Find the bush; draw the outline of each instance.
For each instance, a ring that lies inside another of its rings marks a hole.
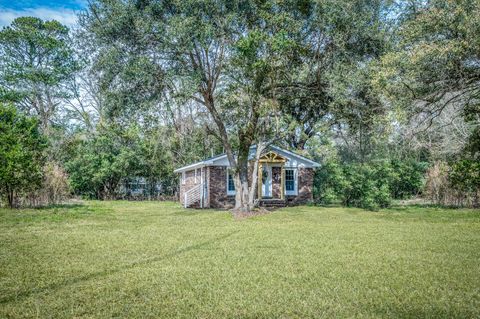
[[[343,204],[347,206],[353,206],[373,210],[380,208],[388,207],[391,203],[390,182],[393,178],[393,172],[390,165],[386,162],[372,162],[374,163],[360,164],[354,164],[346,165],[344,169],[346,177],[348,181],[348,187],[344,190],[343,199]]]
[[[449,177],[450,184],[456,189],[461,192],[466,205],[474,207],[479,207],[480,191],[480,161],[471,159],[462,159],[462,160],[455,162],[452,166]]]
[[[436,204],[446,206],[453,206],[476,207],[480,207],[480,162],[475,160],[467,159],[463,159],[451,164],[444,162],[436,162],[427,172],[427,179],[425,187],[425,193],[426,197]]]
[[[316,172],[314,182],[313,195],[317,203],[330,204],[342,201],[342,196],[343,191],[347,186],[348,182],[345,177],[342,166],[335,162],[327,162]]]
[[[391,204],[392,199],[402,199],[419,193],[423,186],[423,174],[426,164],[409,161],[405,162],[393,161],[373,161],[366,163],[340,164],[335,162],[327,162],[318,170],[315,177],[314,190],[314,198],[317,203],[326,204],[337,202],[347,206],[359,207],[371,210],[387,207]]]
[[[134,172],[140,161],[138,157],[139,149],[135,133],[130,131],[124,132],[118,132],[111,128],[104,128],[89,139],[80,143],[77,148],[75,155],[66,165],[72,187],[75,193],[89,198],[102,199],[114,199],[121,181],[128,177],[128,172]]]
[[[67,174],[59,164],[54,162],[47,162],[43,169],[43,177],[40,188],[36,191],[25,194],[19,200],[21,206],[43,206],[62,203],[70,197],[71,192]]]
[[[42,179],[42,168],[45,162],[44,151],[46,147],[46,141],[40,132],[38,122],[36,118],[26,116],[20,113],[12,106],[6,106],[0,103],[0,197],[6,201],[10,207],[17,206],[20,197],[33,191],[40,187]]]
[[[425,174],[429,164],[425,162],[420,162],[413,160],[408,160],[402,161],[396,160],[392,160],[391,163],[396,176],[390,182],[390,190],[394,199],[407,199],[419,195],[425,183]]]
[[[451,189],[449,185],[448,176],[449,166],[444,162],[435,162],[427,171],[426,176],[426,180],[424,192],[425,197],[432,201],[434,203],[442,205],[445,205],[452,200],[454,190]]]

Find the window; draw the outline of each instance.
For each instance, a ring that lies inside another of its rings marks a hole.
[[[285,190],[287,195],[295,195],[296,193],[296,177],[295,179],[296,174],[295,170],[291,169],[286,169],[285,172]]]
[[[198,169],[195,169],[195,183],[198,183],[199,181],[200,173]]]
[[[234,195],[235,193],[235,187],[234,182],[233,175],[229,170],[227,173],[227,195]]]
[[[182,184],[185,184],[186,180],[186,173],[184,172],[182,172],[181,181]]]

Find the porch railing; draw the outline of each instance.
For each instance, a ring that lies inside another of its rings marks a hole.
[[[196,203],[198,202],[200,206],[200,208],[203,208],[203,189],[204,191],[203,183],[196,185],[192,188],[184,193],[184,206],[185,208],[190,207]]]

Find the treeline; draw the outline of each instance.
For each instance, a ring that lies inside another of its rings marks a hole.
[[[149,132],[141,131],[137,126],[130,126],[127,131],[115,126],[98,126],[95,132],[89,133],[54,131],[47,135],[43,134],[38,119],[34,116],[26,116],[12,106],[0,104],[0,146],[2,165],[0,173],[2,199],[11,207],[28,206],[39,206],[59,203],[75,195],[90,199],[174,199],[177,191],[177,176],[173,173],[176,163],[198,160],[212,151],[215,147],[202,142],[202,132],[187,136],[182,140],[173,140],[174,133],[167,127]],[[187,142],[184,153],[176,150],[177,146]],[[129,185],[135,186],[131,190]]]
[[[71,30],[57,22],[30,17],[17,18],[0,32],[0,190],[3,202],[12,206],[39,205],[60,202],[71,195],[97,199],[133,198],[156,199],[175,197],[178,181],[173,172],[175,168],[225,151],[234,172],[237,211],[249,211],[257,204],[246,195],[250,187],[247,155],[250,145],[257,144],[259,150],[271,143],[294,150],[323,163],[315,179],[315,201],[320,204],[338,203],[372,209],[390,206],[393,200],[421,196],[436,204],[456,206],[478,206],[480,187],[480,70],[477,14],[480,10],[480,1],[323,1],[210,1],[182,0],[160,1],[114,1],[94,0],[78,17],[78,23]]]
[[[318,171],[315,177],[314,198],[318,204],[327,204],[341,203],[342,205],[360,207],[373,210],[390,206],[393,200],[405,200],[415,198],[422,198],[426,201],[436,205],[456,207],[480,207],[479,176],[479,161],[465,159],[450,163],[439,161],[432,163],[413,160],[405,160],[401,161],[395,159],[373,161],[366,163],[355,163],[347,164],[334,161],[325,163]]]

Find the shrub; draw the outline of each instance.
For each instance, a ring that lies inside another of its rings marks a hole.
[[[42,179],[42,170],[45,160],[44,151],[46,147],[46,141],[40,132],[38,122],[36,118],[26,116],[20,113],[12,106],[5,106],[0,103],[0,193],[1,197],[5,198],[10,207],[18,206],[18,197],[33,191],[40,187]]]
[[[403,162],[383,160],[384,161],[373,161],[366,163],[341,164],[334,162],[327,162],[318,170],[315,177],[314,190],[314,197],[316,202],[322,204],[327,204],[339,202],[346,206],[350,206],[359,207],[371,210],[387,207],[391,204],[392,199],[403,198],[418,194],[423,186],[423,174],[426,164],[410,161]]]
[[[452,166],[449,176],[449,180],[452,187],[456,189],[462,193],[464,201],[467,206],[479,207],[480,187],[480,161],[476,160],[468,159],[462,159],[462,160],[455,162]]]
[[[391,162],[395,175],[390,184],[390,190],[394,199],[405,199],[419,195],[425,183],[425,174],[429,164],[425,162],[420,162],[413,160],[406,160],[402,161],[398,160],[392,160]]]
[[[371,163],[345,165],[344,169],[346,177],[348,181],[347,185],[349,186],[344,189],[343,200],[343,204],[347,206],[352,206],[359,207],[371,210],[375,210],[379,208],[388,207],[391,202],[391,195],[389,189],[390,184],[389,183],[392,178],[393,172],[388,162],[373,162]]]
[[[347,186],[348,182],[345,177],[342,166],[335,162],[327,162],[316,172],[314,182],[313,195],[317,203],[325,204],[329,204],[342,201],[342,195],[343,191]]]
[[[472,159],[463,159],[449,165],[447,162],[437,162],[426,172],[427,179],[424,192],[427,198],[431,200],[433,203],[445,206],[455,206],[480,207],[480,162]]]
[[[71,193],[67,175],[63,168],[57,162],[47,162],[43,169],[43,178],[41,183],[41,187],[37,190],[26,194],[19,198],[19,203],[23,206],[43,206],[62,203],[69,198]]]
[[[453,191],[449,186],[448,175],[449,166],[445,162],[441,162],[437,161],[427,171],[426,176],[426,180],[424,192],[426,198],[430,199],[433,203],[444,205],[451,200],[450,197],[452,197]]]

